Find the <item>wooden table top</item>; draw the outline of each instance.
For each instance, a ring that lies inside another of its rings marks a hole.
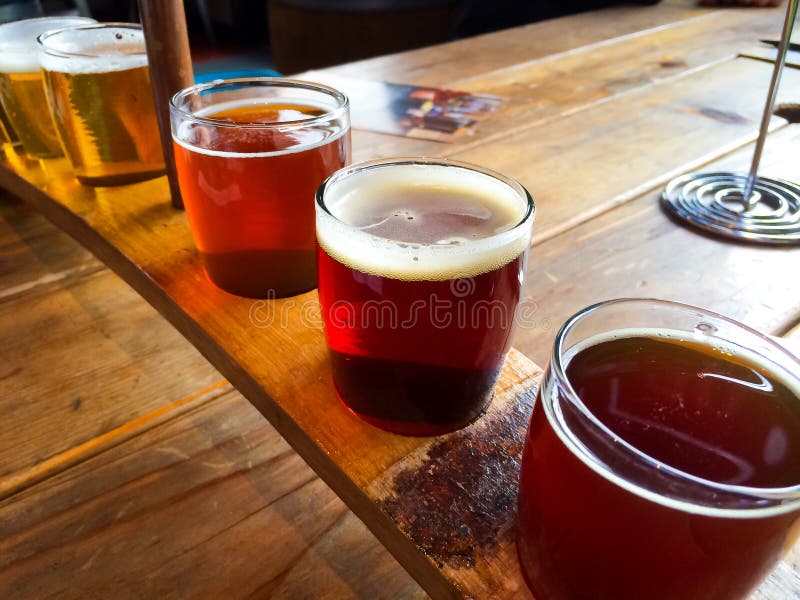
[[[517,569],[507,545],[488,558],[479,552],[473,570],[435,565],[377,507],[391,497],[393,474],[428,455],[436,440],[400,440],[360,425],[332,401],[321,331],[301,327],[302,311],[316,303],[315,292],[274,305],[288,317],[287,329],[254,327],[252,302],[219,293],[203,279],[183,215],[170,210],[164,180],[95,192],[76,185],[61,160],[39,166],[14,160],[0,168],[0,185],[29,201],[26,205],[3,198],[0,237],[0,316],[3,356],[0,445],[0,597],[252,596],[305,597],[417,597],[425,594],[314,472],[320,473],[432,596],[515,597],[519,580],[496,572]],[[704,305],[777,336],[789,333],[800,318],[799,250],[755,247],[712,239],[672,223],[658,207],[657,193],[672,176],[698,168],[745,168],[750,158],[771,65],[736,55],[760,39],[778,35],[781,10],[705,10],[667,3],[652,7],[615,8],[329,69],[331,74],[493,93],[509,99],[498,114],[478,126],[475,135],[450,145],[354,130],[354,159],[413,154],[449,156],[486,165],[519,179],[534,195],[539,210],[524,297],[534,317],[530,326],[517,332],[494,415],[516,397],[530,398],[536,365],[545,364],[556,328],[573,312],[595,301],[622,296],[652,296]],[[800,128],[775,118],[764,160],[766,174],[800,181]],[[800,591],[796,552],[768,580],[756,596],[774,598]],[[191,344],[94,257],[44,221],[30,205],[89,248],[163,314]],[[800,100],[800,71],[787,68],[779,102]],[[367,457],[340,445],[342,431],[354,447],[386,448]],[[227,380],[271,421],[274,430]]]

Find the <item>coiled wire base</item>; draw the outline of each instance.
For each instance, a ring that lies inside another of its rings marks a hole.
[[[749,209],[743,197],[747,174],[727,172],[708,172],[687,174],[672,180],[662,195],[662,204],[668,212],[678,219],[717,235],[763,244],[778,245],[800,245],[800,185],[788,181],[761,177],[756,178]]]

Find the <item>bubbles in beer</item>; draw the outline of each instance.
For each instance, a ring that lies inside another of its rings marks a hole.
[[[41,37],[39,52],[45,84],[55,125],[67,156],[79,181],[91,185],[120,185],[153,178],[163,174],[165,166],[158,130],[143,35],[138,26],[109,24],[88,26],[54,31]]]
[[[310,122],[330,113],[326,108],[296,101],[273,101],[266,99],[233,100],[217,104],[212,107],[195,111],[193,116],[203,119],[213,119],[213,124],[188,120],[183,122],[172,137],[177,143],[192,151],[219,157],[240,158],[267,157],[306,151],[331,142],[343,135],[345,131],[337,120],[324,120],[319,123]],[[277,124],[286,124],[285,127],[272,127]],[[224,128],[223,123],[229,123],[232,127]]]

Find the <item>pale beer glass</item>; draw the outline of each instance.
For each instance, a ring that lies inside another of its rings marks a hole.
[[[39,37],[39,55],[49,104],[58,133],[78,180],[84,184],[102,186],[126,184],[158,177],[166,171],[159,134],[142,29],[138,24],[109,23],[76,26],[49,32]]]
[[[18,137],[26,153],[32,158],[54,158],[63,154],[47,105],[39,62],[36,53],[36,38],[47,31],[74,25],[94,23],[93,19],[78,17],[45,17],[18,21],[0,25],[0,102],[13,131],[8,133],[11,140]]]

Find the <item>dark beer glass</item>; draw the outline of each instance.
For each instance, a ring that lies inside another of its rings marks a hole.
[[[416,159],[396,159],[363,163],[339,171],[324,182],[317,194],[317,221],[319,294],[336,388],[341,399],[357,416],[383,429],[407,435],[433,435],[458,429],[478,417],[488,404],[508,347],[526,265],[535,207],[529,194],[517,182],[481,167],[451,161]]]
[[[554,600],[584,598],[714,600],[746,597],[777,561],[800,522],[800,362],[772,340],[723,316],[690,306],[655,300],[618,300],[592,306],[572,317],[560,330],[532,417],[521,468],[518,548],[522,569],[535,596]]]
[[[308,291],[316,286],[314,218],[314,192],[324,179],[350,161],[349,101],[343,94],[329,87],[307,82],[274,78],[254,78],[219,81],[193,86],[176,94],[171,101],[171,122],[178,179],[192,232],[210,281],[226,291],[241,296],[257,298],[282,297]]]

